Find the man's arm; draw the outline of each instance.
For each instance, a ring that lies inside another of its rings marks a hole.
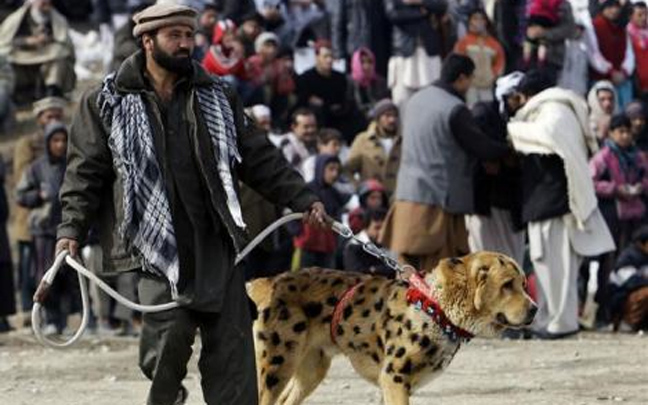
[[[78,242],[84,239],[93,221],[102,201],[103,189],[114,176],[111,154],[107,142],[107,133],[101,121],[96,103],[98,90],[84,93],[70,130],[68,140],[67,167],[64,180],[60,194],[62,209],[62,222],[58,228],[58,239],[74,240]]]
[[[506,142],[494,139],[485,134],[479,127],[472,114],[465,105],[459,105],[452,111],[450,119],[450,129],[461,147],[471,155],[483,160],[495,160],[506,156],[510,150]]]

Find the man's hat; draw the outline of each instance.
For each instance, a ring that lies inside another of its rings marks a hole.
[[[67,101],[64,99],[59,97],[55,97],[46,97],[39,100],[33,103],[33,108],[32,110],[35,117],[37,117],[46,110],[55,108],[63,110],[67,105]]]
[[[145,33],[157,30],[164,27],[175,25],[185,25],[195,30],[197,26],[197,17],[198,13],[195,9],[185,6],[161,3],[159,3],[143,10],[132,17],[135,24],[133,31],[133,36],[137,38]]]

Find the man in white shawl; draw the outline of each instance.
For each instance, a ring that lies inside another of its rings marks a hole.
[[[508,125],[509,135],[516,151],[524,155],[522,162],[522,220],[527,223],[531,258],[539,285],[539,310],[532,328],[536,335],[542,338],[561,338],[575,333],[579,330],[577,285],[578,269],[583,257],[597,255],[611,251],[616,247],[599,210],[593,184],[588,168],[588,159],[598,148],[596,140],[589,130],[587,105],[581,97],[571,91],[553,87],[553,83],[540,72],[529,72],[517,87],[522,105]]]
[[[75,52],[70,36],[68,23],[64,16],[59,13],[53,8],[52,0],[27,0],[25,4],[5,19],[0,27],[0,54],[6,55],[13,68],[16,75],[16,89],[20,90],[36,84],[41,90],[41,94],[36,94],[35,98],[46,96],[55,96],[59,97],[73,90],[76,83],[76,78],[74,70]]]

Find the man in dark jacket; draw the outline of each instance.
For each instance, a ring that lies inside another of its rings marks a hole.
[[[329,2],[329,12],[331,19],[331,36],[335,57],[339,59],[344,59],[349,63],[354,52],[363,47],[370,49],[374,54],[376,59],[376,70],[384,78],[387,74],[387,64],[390,53],[390,24],[386,16],[384,6],[384,0],[335,0]]]
[[[422,270],[432,270],[441,258],[464,255],[469,251],[464,216],[475,212],[474,172],[481,160],[494,160],[504,157],[509,151],[506,141],[493,139],[481,131],[464,102],[464,97],[471,84],[475,66],[471,59],[463,55],[451,54],[444,63],[439,82],[420,91],[409,100],[403,113],[403,138],[401,163],[398,174],[394,203],[388,215],[381,239],[382,243],[392,251],[398,253],[402,260]]]
[[[187,393],[182,384],[197,328],[201,330],[202,350],[200,363],[204,401],[209,404],[255,404],[258,400],[251,320],[250,302],[245,293],[243,271],[234,267],[235,256],[245,246],[246,236],[238,196],[239,179],[274,203],[307,213],[306,221],[321,225],[325,219],[323,206],[265,137],[253,135],[254,125],[248,120],[236,95],[217,78],[208,75],[191,57],[197,12],[189,7],[157,4],[135,15],[134,36],[140,38],[142,50],[127,59],[116,74],[107,76],[101,87],[84,95],[71,130],[68,154],[68,168],[61,194],[64,220],[58,230],[57,251],[67,250],[73,255],[95,219],[104,254],[104,269],[111,271],[140,270],[139,298],[142,304],[149,305],[175,300],[181,307],[170,311],[144,315],[140,349],[140,368],[152,382],[148,404],[184,403]]]

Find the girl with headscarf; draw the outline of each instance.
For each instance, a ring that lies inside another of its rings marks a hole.
[[[590,109],[590,114],[589,118],[591,131],[596,137],[600,142],[607,137],[609,123],[612,116],[616,112],[617,98],[617,94],[614,86],[610,81],[603,80],[595,83],[588,93],[587,101]]]
[[[351,64],[351,74],[353,95],[357,106],[362,111],[366,118],[370,118],[369,114],[375,103],[384,98],[390,97],[390,93],[385,79],[376,73],[375,57],[372,51],[367,48],[363,47],[353,53]]]

